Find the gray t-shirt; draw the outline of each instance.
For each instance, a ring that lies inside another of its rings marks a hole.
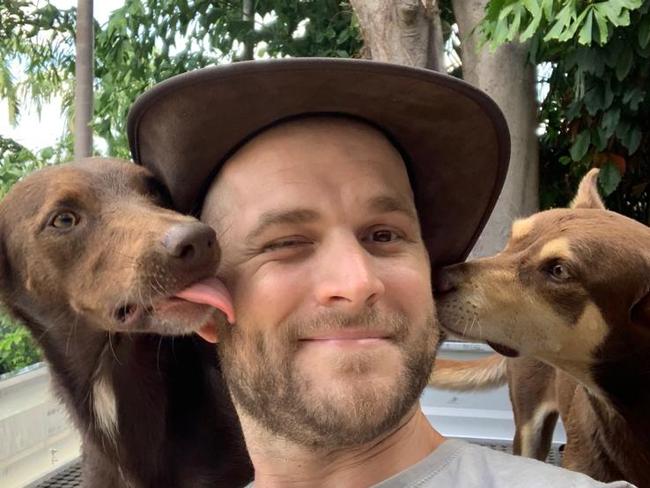
[[[592,487],[613,488],[635,488],[630,483],[619,481],[611,483],[602,483],[584,475],[535,460],[512,455],[453,439],[447,440],[428,456],[408,469],[374,486],[373,488],[588,488]],[[247,488],[251,488],[255,485],[251,483]]]
[[[532,459],[515,456],[484,447],[452,439],[447,440],[428,456],[408,469],[374,486],[374,488],[526,488],[582,488],[593,487],[626,488],[634,487],[630,483],[619,481],[611,483],[601,483],[583,474],[571,471]]]

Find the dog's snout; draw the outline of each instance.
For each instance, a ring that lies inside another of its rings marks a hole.
[[[214,230],[208,225],[198,222],[177,224],[171,227],[163,237],[163,246],[171,257],[176,258],[188,264],[204,261],[213,257],[217,251],[216,246],[216,235]]]

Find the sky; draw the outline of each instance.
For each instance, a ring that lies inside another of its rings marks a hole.
[[[40,118],[35,108],[26,101],[22,101],[21,114],[18,126],[12,127],[9,123],[6,101],[0,99],[0,135],[10,137],[31,150],[38,150],[53,145],[64,132],[65,122],[60,113],[60,101],[56,101],[43,107]],[[101,25],[107,21],[112,11],[123,6],[125,0],[95,0],[94,5],[94,17]],[[51,3],[60,8],[69,8],[77,5],[77,0],[51,0]]]

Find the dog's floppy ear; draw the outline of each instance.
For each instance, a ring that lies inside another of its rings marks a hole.
[[[597,168],[593,168],[584,176],[579,185],[578,190],[576,195],[571,203],[570,208],[575,209],[583,208],[592,209],[605,209],[605,207],[598,192],[597,184],[599,171]]]

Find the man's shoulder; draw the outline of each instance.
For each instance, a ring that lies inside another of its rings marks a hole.
[[[608,484],[598,482],[583,474],[574,472],[535,460],[516,456],[456,440],[447,440],[426,458],[407,470],[377,485],[376,488],[404,488],[409,487],[418,488],[456,486],[483,488],[498,488],[502,487],[515,488],[547,488],[551,486],[555,488],[586,488],[590,487],[625,488],[633,487],[629,483],[619,482]]]

